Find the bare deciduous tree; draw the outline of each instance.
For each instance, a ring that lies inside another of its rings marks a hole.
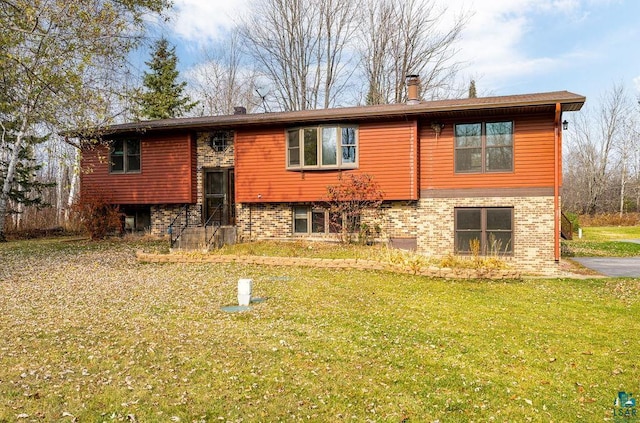
[[[254,58],[260,71],[273,87],[276,102],[281,109],[288,111],[332,107],[335,103],[340,85],[346,82],[348,61],[344,56],[346,45],[351,40],[357,21],[355,16],[356,4],[353,0],[261,0],[253,6],[253,13],[242,25],[240,31],[246,43],[248,53]]]
[[[361,28],[359,53],[367,84],[366,104],[400,103],[406,100],[405,79],[407,74],[420,74],[422,85],[422,95],[432,99],[440,97],[451,90],[459,65],[454,59],[455,52],[454,45],[459,38],[467,19],[464,15],[457,16],[450,27],[443,27],[442,20],[448,10],[436,8],[436,2],[432,0],[368,0],[363,7],[365,25]]]
[[[91,120],[92,125],[105,120],[109,104],[106,100],[104,78],[116,72],[138,40],[144,23],[143,16],[148,13],[160,12],[170,5],[167,0],[73,0],[61,1],[0,0],[0,24],[3,29],[0,35],[0,78],[3,82],[3,89],[0,95],[0,148],[10,151],[1,170],[0,213],[0,241],[3,237],[5,219],[17,171],[21,163],[21,154],[31,141],[43,135],[43,128],[55,127],[59,130],[81,127]]]
[[[613,204],[605,205],[605,194],[609,194],[617,191],[611,185],[616,160],[624,161],[625,170],[627,157],[615,156],[615,153],[627,148],[623,146],[625,129],[630,109],[623,85],[614,85],[608,93],[603,97],[599,108],[594,115],[588,109],[578,114],[572,131],[567,135],[567,151],[565,165],[565,186],[563,197],[566,193],[565,203],[579,212],[592,215],[599,211],[612,208]],[[619,187],[622,191],[624,196],[624,188]],[[607,200],[612,203],[613,197]]]
[[[193,88],[193,98],[200,101],[199,114],[204,115],[218,115],[233,114],[235,106],[244,106],[249,113],[256,108],[256,96],[257,76],[254,70],[243,66],[242,55],[240,50],[238,33],[234,31],[225,44],[216,50],[203,52],[203,63],[196,67],[187,75]]]

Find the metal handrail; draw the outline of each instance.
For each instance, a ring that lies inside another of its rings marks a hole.
[[[191,214],[189,211],[189,204],[185,204],[174,218],[171,222],[168,228],[168,232],[170,235],[170,247],[172,248],[187,228],[194,226],[198,226],[200,224],[192,224],[191,219]],[[185,220],[179,221],[182,217]]]
[[[168,232],[170,236],[170,247],[172,248],[180,237],[188,224],[188,204],[185,204],[173,219],[170,224],[168,228]],[[181,216],[184,210],[185,216],[185,224],[180,226],[179,231],[175,231],[176,223]]]
[[[201,221],[192,225],[190,220],[191,216],[189,210],[189,204],[185,204],[173,219],[169,225],[168,230],[170,237],[170,246],[172,249],[186,229],[193,226],[198,226],[202,225]],[[222,203],[213,210],[204,225],[205,238],[207,247],[210,245],[217,232],[222,225]],[[214,226],[215,228],[210,236],[208,234],[208,226]],[[220,212],[219,219],[214,219]]]
[[[205,237],[206,245],[209,246],[211,245],[211,242],[215,236],[215,235],[221,226],[222,220],[222,215],[220,218],[217,223],[218,223],[215,227],[210,237],[207,234],[207,229],[210,225],[213,219],[216,215],[218,211],[222,212],[222,204],[219,204],[212,212],[207,220],[204,225]]]

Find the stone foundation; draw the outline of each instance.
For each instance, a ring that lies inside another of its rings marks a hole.
[[[166,204],[162,205],[151,205],[151,222],[150,229],[152,235],[161,236],[167,235],[170,224],[172,223],[178,214],[184,215],[184,205],[180,204]],[[201,204],[189,205],[188,211],[190,220],[197,222],[201,221]]]
[[[293,236],[293,219],[292,206],[287,203],[253,203],[249,204],[236,204],[236,224],[238,228],[238,238],[240,242],[247,241],[288,238]]]
[[[380,227],[381,231],[377,240],[383,242],[394,240],[417,240],[416,251],[421,254],[432,257],[439,258],[454,254],[454,211],[456,207],[512,207],[514,215],[513,255],[501,258],[522,272],[546,275],[556,275],[559,270],[554,257],[554,224],[553,197],[497,197],[475,198],[426,198],[418,201],[402,202],[390,202],[383,204],[380,214],[364,213],[361,221],[372,227]],[[237,216],[238,232],[240,240],[291,239],[300,239],[300,236],[293,234],[292,204],[288,203],[237,204]],[[332,236],[314,236],[313,239],[337,239]]]
[[[390,202],[383,204],[380,213],[363,213],[362,222],[373,228],[379,227],[381,231],[376,240],[398,245],[413,242],[417,253],[436,258],[441,258],[454,254],[454,211],[456,207],[513,207],[513,255],[502,257],[511,267],[523,273],[551,276],[559,274],[559,267],[554,258],[554,202],[552,196],[534,197],[483,197],[461,198],[424,198],[418,201],[400,202]],[[306,236],[293,234],[293,203],[253,203],[236,205],[237,241],[313,239],[335,241],[339,237],[334,234]],[[168,226],[181,209],[180,205],[151,206],[151,229],[153,234],[160,235],[166,234]],[[201,204],[190,205],[190,214],[196,218],[201,218]]]
[[[551,275],[557,274],[559,270],[554,255],[554,202],[553,197],[476,197],[472,198],[428,198],[419,200],[417,233],[418,245],[417,252],[434,257],[444,257],[454,253],[454,208],[459,207],[512,207],[514,224],[513,233],[513,255],[502,258],[508,263],[524,272]]]

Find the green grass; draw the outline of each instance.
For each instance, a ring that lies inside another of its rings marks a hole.
[[[624,242],[625,240],[636,239],[640,239],[640,226],[620,226],[616,227],[591,227],[583,228],[583,236],[580,240],[575,233],[573,241],[563,241],[563,249],[567,257],[586,257],[590,256],[597,257],[631,257],[640,255],[640,244],[628,242]]]
[[[588,227],[583,229],[583,237],[585,240],[600,241],[609,241],[631,239],[640,239],[640,226],[616,226],[614,227],[609,226],[605,227]]]
[[[74,416],[80,421],[392,421],[540,421],[601,421],[611,416],[611,406],[618,390],[637,392],[639,372],[640,282],[635,280],[533,280],[505,282],[450,281],[387,273],[230,265],[139,264],[134,259],[134,249],[142,247],[121,242],[52,241],[44,240],[0,244],[0,421],[72,421]],[[254,278],[254,295],[268,299],[242,314],[226,314],[219,308],[236,303],[236,284],[239,277]]]
[[[354,244],[347,244],[332,242],[316,242],[300,241],[286,242],[256,241],[254,242],[243,243],[232,245],[227,245],[217,250],[212,251],[213,254],[226,254],[245,255],[266,256],[291,257],[338,259],[357,258],[362,259],[376,257],[380,257],[387,253],[388,249],[384,246],[377,245],[369,246]]]

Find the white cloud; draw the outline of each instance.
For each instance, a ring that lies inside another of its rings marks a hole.
[[[247,11],[249,6],[248,0],[174,0],[174,8],[170,24],[175,34],[186,41],[194,42],[200,45],[206,44],[221,37],[225,31],[231,28],[235,25],[235,21]]]
[[[456,1],[448,3],[472,10],[473,15],[463,33],[459,46],[459,57],[466,63],[465,72],[472,77],[481,79],[483,85],[491,91],[513,82],[543,71],[550,72],[568,64],[570,52],[560,56],[538,55],[524,48],[524,43],[539,19],[559,14],[568,19],[581,19],[584,15],[582,10],[584,1],[574,0],[501,0],[483,1],[477,0],[473,2]]]
[[[633,80],[634,85],[637,91],[640,92],[640,75],[636,77]]]

